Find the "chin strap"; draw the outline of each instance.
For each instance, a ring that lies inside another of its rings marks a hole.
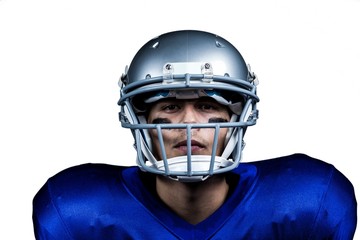
[[[221,156],[223,158],[228,159],[232,153],[235,147],[238,140],[238,128],[236,127],[234,128],[229,128],[227,134],[225,142],[226,142],[226,146]],[[234,122],[237,120],[238,116],[235,114],[233,114],[230,120],[230,122]]]
[[[151,139],[149,133],[147,129],[143,129],[141,133],[137,133],[141,135],[140,136],[141,151],[145,157],[152,165],[156,165],[157,164],[157,160],[152,153],[152,148]],[[146,120],[144,116],[141,115],[137,117],[140,123],[145,124],[146,122]],[[139,163],[138,163],[139,166],[143,165]],[[139,159],[139,155],[138,157],[138,161],[140,161]]]
[[[174,180],[185,182],[191,182],[202,181],[206,179],[211,175],[212,175],[214,171],[225,167],[231,166],[233,163],[233,161],[217,156],[214,157],[214,167],[210,172],[211,159],[211,155],[191,155],[191,171],[198,172],[202,172],[206,174],[202,175],[197,175],[191,176],[188,172],[188,161],[187,156],[180,156],[167,159],[167,166],[170,172],[166,173],[165,170],[165,164],[163,160],[156,161],[154,165],[152,162],[147,162],[146,166],[162,171],[164,171],[164,175]]]

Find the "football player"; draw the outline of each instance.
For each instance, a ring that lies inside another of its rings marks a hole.
[[[356,201],[353,187],[347,178],[332,165],[303,154],[297,154],[253,162],[240,162],[244,145],[244,136],[248,127],[255,125],[259,114],[257,107],[259,99],[256,91],[258,80],[237,49],[225,39],[212,33],[192,30],[184,30],[165,33],[147,42],[137,53],[119,81],[120,85],[119,116],[122,126],[131,130],[137,155],[137,166],[127,167],[102,164],[86,164],[69,168],[50,178],[33,199],[33,217],[36,239],[97,239],[197,239],[352,239],[356,226]]]

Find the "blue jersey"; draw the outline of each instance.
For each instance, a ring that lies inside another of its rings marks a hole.
[[[357,206],[353,187],[346,177],[331,165],[301,154],[297,154],[274,159],[240,164],[238,168],[228,174],[234,186],[227,199],[220,208],[205,220],[195,225],[188,223],[165,206],[153,192],[154,176],[140,171],[138,167],[124,167],[101,164],[86,164],[66,169],[48,180],[35,197],[33,203],[33,217],[36,239],[56,240],[79,239],[85,240],[156,239],[184,239],[188,240],[215,239],[288,239],[352,239],[356,226],[356,210]]]

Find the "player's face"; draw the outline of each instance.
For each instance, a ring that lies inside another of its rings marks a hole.
[[[151,107],[148,118],[148,123],[203,123],[228,122],[230,118],[227,108],[216,102],[214,99],[207,97],[190,100],[181,100],[169,98],[157,102]],[[187,140],[186,129],[166,129],[162,131],[162,135],[166,154],[168,158],[185,155],[187,154]],[[198,128],[191,130],[191,155],[211,155],[214,138],[215,128]],[[157,159],[162,159],[158,134],[156,130],[151,130],[150,133],[153,145],[155,151],[154,154]],[[227,128],[221,128],[219,133],[218,146],[216,152],[218,156],[222,153],[224,147],[225,137],[227,132]]]

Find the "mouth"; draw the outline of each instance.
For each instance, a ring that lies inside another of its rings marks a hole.
[[[191,154],[195,154],[198,153],[204,149],[205,149],[205,146],[199,142],[195,140],[191,140]],[[175,149],[181,152],[182,154],[186,155],[188,151],[187,142],[186,140],[178,143],[174,146],[174,150]]]

